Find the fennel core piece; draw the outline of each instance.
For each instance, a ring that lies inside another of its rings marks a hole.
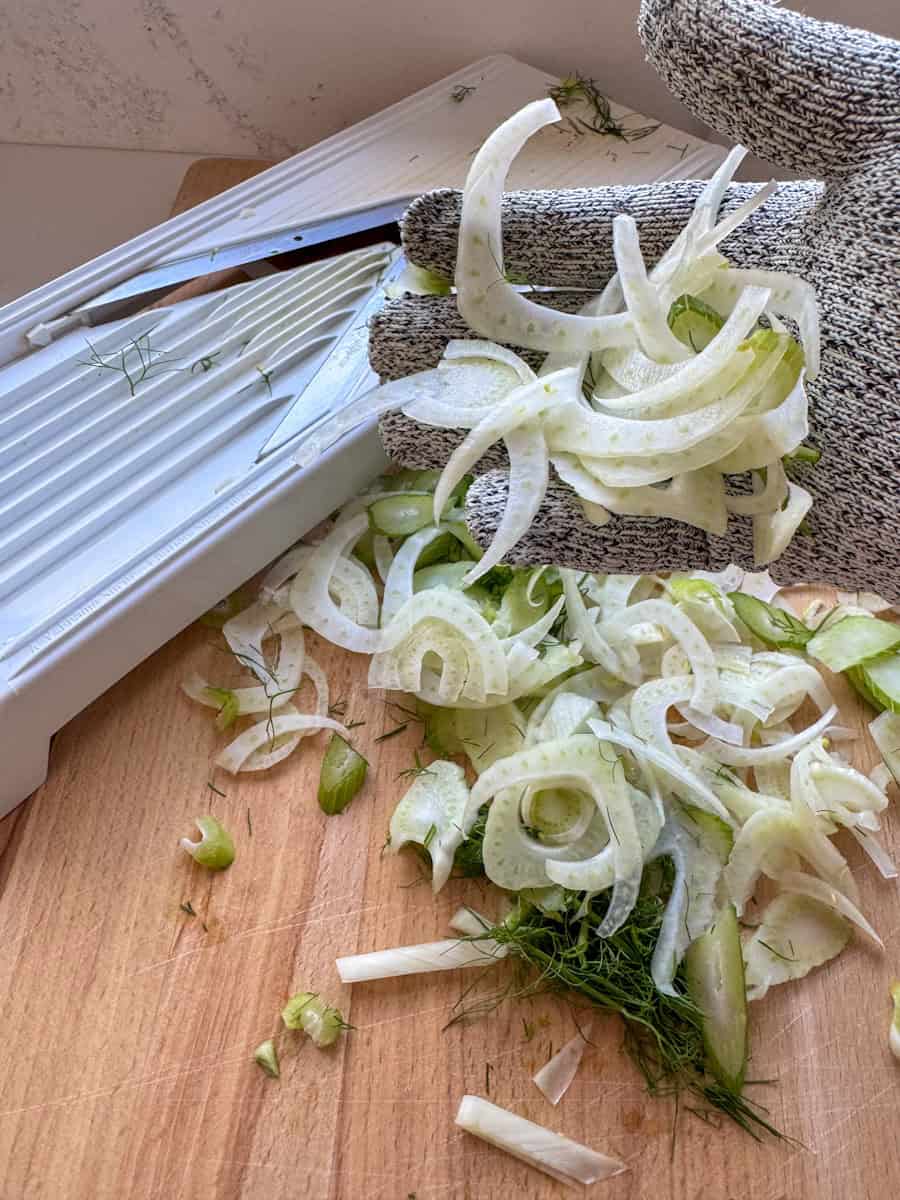
[[[315,993],[307,992],[300,992],[293,995],[282,1010],[282,1020],[287,1029],[302,1030],[318,1048],[328,1047],[336,1041],[342,1030],[350,1028],[337,1008],[329,1005]]]
[[[235,856],[235,849],[233,840],[228,832],[216,818],[210,815],[195,818],[195,822],[201,833],[200,841],[194,842],[185,837],[181,839],[179,845],[199,864],[213,871],[224,870],[233,863]]]
[[[273,1039],[267,1039],[256,1048],[253,1057],[258,1066],[269,1076],[273,1078],[280,1078],[280,1066],[276,1047]]]

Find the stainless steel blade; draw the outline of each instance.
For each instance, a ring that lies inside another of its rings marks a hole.
[[[300,392],[291,408],[259,450],[255,462],[259,462],[291,440],[311,431],[326,418],[352,402],[362,389],[378,383],[378,377],[370,368],[368,360],[368,322],[384,304],[384,287],[398,277],[407,264],[399,252],[371,296],[359,311],[352,327],[343,334],[307,386]]]

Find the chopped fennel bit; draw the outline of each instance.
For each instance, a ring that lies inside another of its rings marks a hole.
[[[364,784],[369,763],[339,733],[333,733],[321,765],[318,793],[319,806],[326,814],[333,815],[343,812]]]
[[[336,1041],[342,1030],[350,1028],[338,1009],[325,1003],[316,993],[300,992],[291,997],[282,1011],[282,1019],[285,1026],[292,1030],[301,1030],[308,1035],[315,1045],[321,1048],[328,1047]]]
[[[889,1032],[889,1044],[891,1051],[895,1058],[900,1059],[900,981],[894,981],[891,986],[890,991],[894,1006],[893,1014]]]
[[[476,1096],[466,1095],[461,1100],[455,1121],[458,1126],[563,1183],[588,1185],[619,1174],[628,1169],[623,1162],[599,1153]]]
[[[573,1081],[588,1043],[590,1024],[586,1024],[584,1031],[581,1030],[554,1055],[533,1077],[533,1082],[553,1106],[557,1105]]]
[[[268,1039],[260,1044],[253,1053],[254,1060],[268,1076],[275,1078],[280,1078],[280,1066],[276,1047],[273,1039]]]
[[[235,856],[235,849],[232,837],[221,823],[213,816],[202,816],[194,819],[201,833],[201,839],[195,843],[186,837],[181,839],[179,844],[192,856],[197,863],[211,870],[223,870],[233,863]]]

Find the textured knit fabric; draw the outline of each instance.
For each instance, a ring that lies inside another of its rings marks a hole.
[[[638,26],[650,59],[676,96],[713,127],[772,162],[821,175],[825,182],[786,184],[721,246],[736,265],[790,270],[814,283],[823,327],[822,368],[809,388],[812,440],[823,452],[822,461],[801,480],[814,495],[810,536],[796,536],[773,572],[779,580],[825,581],[850,588],[867,587],[900,601],[900,223],[900,43],[749,0],[643,0]],[[599,287],[612,273],[611,218],[619,211],[635,215],[647,261],[654,261],[686,221],[702,183],[680,182],[652,186],[509,194],[504,205],[504,251],[506,268],[536,285]],[[726,538],[711,537],[678,522],[618,517],[602,528],[587,524],[572,493],[556,481],[529,534],[509,557],[518,562],[560,562],[597,571],[644,571],[688,567],[717,569],[732,561],[752,567],[750,521],[732,516]],[[387,307],[372,329],[372,358],[381,373],[391,377],[434,364],[447,338],[464,332],[449,300],[408,298]],[[417,200],[405,223],[405,242],[412,261],[445,272],[452,271],[459,214],[459,193],[438,191]],[[388,451],[400,461],[439,466],[460,436],[423,428],[395,415],[382,425]],[[469,523],[479,540],[489,541],[502,510],[506,477],[494,470],[478,479],[469,496]],[[729,189],[726,210],[748,195],[747,184]]]

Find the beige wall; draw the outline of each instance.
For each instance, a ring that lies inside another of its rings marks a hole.
[[[487,53],[504,50],[558,75],[576,69],[595,76],[609,95],[695,133],[703,130],[668,95],[644,59],[634,28],[637,0],[326,0],[46,0],[6,0],[0,7],[0,141],[241,155],[281,156],[311,143]],[[900,38],[900,4],[895,0],[805,0],[804,9],[814,16],[846,20]]]

